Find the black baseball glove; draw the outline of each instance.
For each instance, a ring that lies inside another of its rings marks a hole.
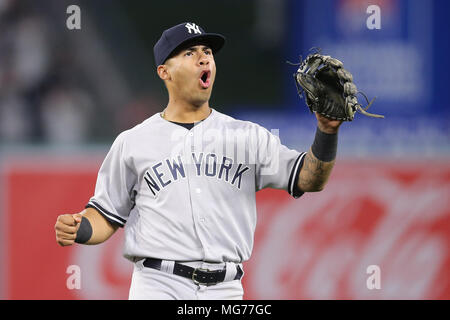
[[[316,53],[307,56],[300,64],[300,66],[294,76],[298,91],[300,95],[304,94],[307,104],[311,112],[316,112],[331,119],[346,121],[352,121],[357,110],[367,116],[378,118],[384,118],[384,116],[369,113],[365,111],[372,105],[374,99],[369,102],[366,96],[360,92],[367,100],[368,105],[363,108],[357,99],[356,95],[358,91],[354,83],[352,74],[344,68],[342,62],[329,56]]]

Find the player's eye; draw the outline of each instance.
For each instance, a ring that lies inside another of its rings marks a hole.
[[[208,49],[208,50],[203,51],[205,52],[205,54],[210,55],[212,54],[212,51]]]
[[[191,56],[192,54],[192,52],[191,51],[187,51],[185,54],[185,56]]]

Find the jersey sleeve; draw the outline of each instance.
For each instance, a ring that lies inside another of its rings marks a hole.
[[[279,137],[270,132],[266,129],[258,126],[257,130],[256,157],[256,191],[266,188],[285,189],[293,198],[298,198],[305,193],[298,188],[298,177],[303,164],[306,152],[299,152],[293,149],[290,149],[281,143]]]
[[[126,163],[125,159],[124,132],[117,137],[102,164],[97,177],[94,196],[90,198],[86,208],[90,207],[94,208],[101,214],[111,223],[123,227],[126,222],[130,212],[134,205],[134,187],[136,183],[136,175]]]

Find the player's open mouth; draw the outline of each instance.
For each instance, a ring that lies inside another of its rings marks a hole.
[[[202,88],[207,89],[210,85],[210,78],[211,72],[207,70],[201,72],[199,81]]]

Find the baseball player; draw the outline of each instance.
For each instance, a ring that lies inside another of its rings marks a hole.
[[[82,212],[75,214],[63,214],[58,217],[55,227],[57,243],[63,246],[78,244],[92,245],[104,242],[120,227],[125,227],[124,256],[135,264],[129,294],[129,299],[243,299],[243,288],[241,282],[244,272],[242,263],[250,258],[257,218],[255,192],[265,188],[285,189],[293,198],[298,198],[305,192],[321,191],[327,182],[335,162],[338,128],[342,122],[316,113],[317,123],[316,136],[309,152],[299,152],[283,146],[277,136],[255,123],[235,119],[211,107],[209,103],[216,75],[215,56],[224,45],[226,39],[221,35],[207,32],[195,23],[182,23],[164,31],[153,48],[157,73],[167,89],[169,98],[168,104],[162,112],[155,114],[138,125],[118,135],[99,170],[94,194]]]

